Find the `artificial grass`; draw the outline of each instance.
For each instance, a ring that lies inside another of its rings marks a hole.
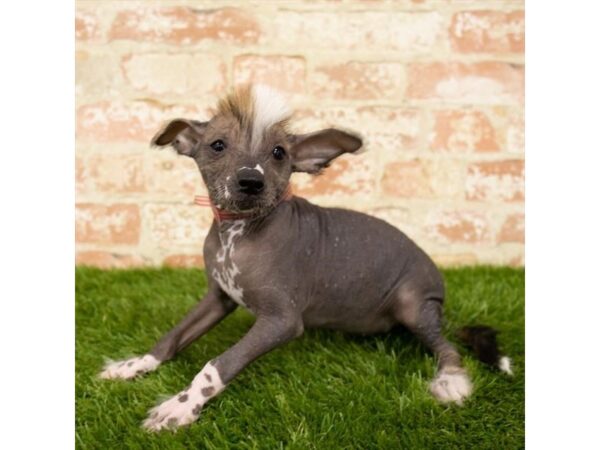
[[[212,330],[155,372],[133,381],[102,380],[97,377],[105,358],[119,359],[144,353],[183,316],[205,290],[205,277],[202,271],[193,269],[103,270],[84,268],[76,269],[76,447],[83,449],[221,449],[225,448],[294,449],[399,449],[512,449],[524,447],[524,271],[519,269],[480,267],[444,270],[447,292],[445,313],[447,337],[463,325],[483,323],[501,330],[499,338],[502,349],[513,358],[515,376],[511,378],[489,370],[463,349],[466,365],[473,379],[475,392],[463,407],[438,405],[428,392],[428,382],[435,373],[435,359],[408,331],[364,337],[323,330],[307,330],[302,337],[264,356],[249,366],[221,394],[206,405],[197,423],[174,432],[148,433],[139,426],[147,411],[160,400],[178,392],[188,384],[203,365],[239,340],[253,322],[253,316],[240,308]]]

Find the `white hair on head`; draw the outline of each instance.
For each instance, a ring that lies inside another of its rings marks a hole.
[[[254,106],[253,110],[254,114],[252,130],[252,147],[255,147],[261,141],[265,131],[275,124],[287,119],[291,116],[292,112],[286,100],[282,94],[268,86],[259,84],[254,86],[252,90]]]

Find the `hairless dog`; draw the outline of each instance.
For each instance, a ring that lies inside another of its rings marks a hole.
[[[169,332],[144,356],[108,364],[100,375],[104,378],[131,378],[152,371],[208,331],[239,306],[247,308],[257,319],[245,336],[232,347],[206,364],[186,389],[151,410],[143,425],[150,430],[179,427],[196,421],[205,402],[217,395],[248,365],[257,358],[299,336],[309,327],[329,328],[364,334],[385,332],[399,324],[412,331],[439,359],[438,371],[430,386],[430,391],[440,402],[461,404],[472,393],[472,386],[456,349],[442,334],[443,279],[432,260],[405,234],[383,221],[367,215],[343,209],[319,207],[289,194],[288,185],[292,172],[318,173],[339,155],[356,152],[363,145],[360,136],[337,129],[327,129],[307,134],[293,134],[289,128],[291,112],[281,96],[266,86],[250,86],[237,90],[221,100],[213,117],[207,122],[184,119],[171,120],[151,141],[156,146],[171,146],[180,154],[194,159],[208,190],[215,218],[204,244],[204,258],[209,288],[205,296],[174,329]]]

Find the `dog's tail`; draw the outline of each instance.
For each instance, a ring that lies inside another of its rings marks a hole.
[[[468,347],[472,349],[479,360],[484,363],[507,374],[512,376],[511,360],[508,356],[500,354],[496,338],[498,331],[490,327],[479,325],[477,326],[470,326],[464,327],[458,330],[457,335],[458,339]]]

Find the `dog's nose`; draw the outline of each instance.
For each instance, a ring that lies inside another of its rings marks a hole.
[[[249,195],[254,195],[259,194],[263,190],[264,186],[264,178],[263,174],[259,171],[255,169],[247,168],[241,168],[237,174],[237,178],[239,189],[242,192]]]

